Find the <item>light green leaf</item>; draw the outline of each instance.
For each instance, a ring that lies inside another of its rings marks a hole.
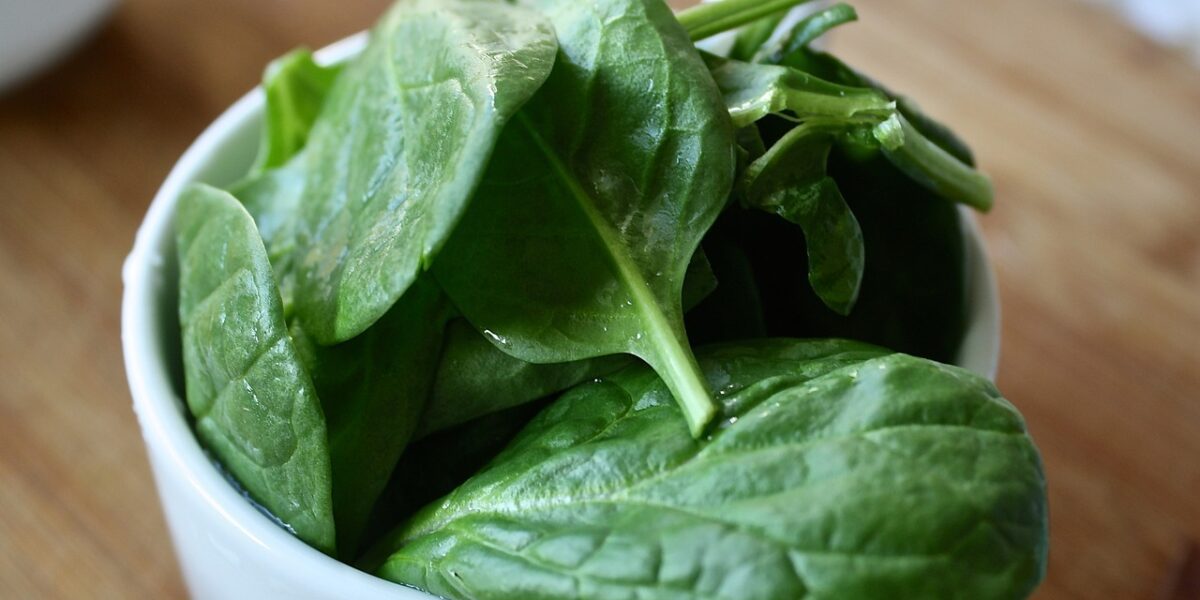
[[[270,169],[282,166],[293,158],[306,144],[308,136],[341,69],[340,65],[325,67],[315,63],[310,52],[304,49],[298,49],[270,63],[264,76],[263,89],[265,96],[262,136],[258,154],[249,176],[254,177]]]
[[[504,3],[454,0],[399,0],[375,27],[365,50],[351,62],[337,80],[305,148],[307,178],[297,232],[297,318],[318,343],[329,344],[352,338],[384,314],[431,262],[467,206],[503,126],[543,82],[551,69],[557,47],[553,30],[538,13]]]
[[[176,225],[180,275],[180,305],[187,404],[194,418],[197,435],[255,501],[259,502],[306,542],[331,555],[335,548],[329,452],[324,417],[310,377],[300,362],[284,321],[282,306],[265,249],[251,217],[232,195],[200,184],[190,186],[179,200]]]

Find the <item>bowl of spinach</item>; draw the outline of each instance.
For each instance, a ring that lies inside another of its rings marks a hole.
[[[485,2],[477,0],[399,0],[370,31],[316,53],[293,51],[268,67],[262,86],[223,114],[182,157],[153,201],[124,270],[122,337],[131,390],[176,551],[193,596],[220,598],[757,598],[1026,597],[1045,574],[1047,514],[1042,462],[1019,414],[990,382],[998,351],[998,311],[991,271],[969,210],[988,210],[993,194],[965,143],[910,102],[810,44],[824,32],[857,16],[840,4],[778,27],[797,0],[727,0],[674,14],[659,0]],[[734,44],[722,56],[697,49],[694,42],[733,30]]]

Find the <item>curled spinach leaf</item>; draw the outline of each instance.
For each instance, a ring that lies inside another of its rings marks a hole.
[[[553,30],[541,14],[505,3],[450,0],[401,0],[378,23],[365,50],[349,63],[334,85],[305,147],[307,178],[296,231],[296,315],[308,332],[321,344],[337,343],[359,334],[385,313],[431,262],[467,206],[504,124],[543,83],[551,68],[557,46]]]
[[[813,290],[829,308],[842,315],[849,314],[857,299],[863,274],[865,249],[861,229],[833,179],[826,174],[826,161],[834,139],[831,131],[818,120],[810,120],[797,126],[787,133],[760,158],[751,164],[745,173],[742,196],[747,205],[774,213],[801,227],[805,235],[808,263],[808,278]]]
[[[230,194],[199,183],[188,188],[179,201],[176,223],[178,256],[180,261],[180,308],[187,404],[195,420],[196,434],[254,499],[308,543],[328,554],[335,553],[335,533],[331,495],[331,471],[324,416],[311,379],[300,360],[284,321],[282,306],[265,249],[250,215]]]
[[[727,202],[735,167],[733,132],[718,93],[702,61],[665,5],[658,0],[599,0],[582,9],[574,0],[545,0],[531,3],[547,13],[560,37],[560,56],[545,86],[507,128],[471,206],[433,267],[436,277],[465,317],[505,352],[529,362],[559,362],[624,352],[638,355],[660,372],[681,404],[691,429],[698,433],[712,417],[716,408],[694,362],[682,324],[681,290],[689,263],[702,237]]]
[[[1017,411],[984,379],[963,370],[851,342],[766,340],[751,344],[717,347],[698,354],[712,387],[722,390],[725,421],[711,436],[698,440],[688,434],[666,387],[650,370],[636,366],[572,390],[534,419],[501,455],[447,497],[425,508],[384,543],[395,549],[377,573],[447,598],[534,599],[600,597],[725,598],[773,600],[779,598],[1024,597],[1042,577],[1047,535],[1045,484],[1038,454]]]

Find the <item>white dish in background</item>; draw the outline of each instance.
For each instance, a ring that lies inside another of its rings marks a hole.
[[[123,268],[122,345],[132,396],[166,518],[187,585],[193,597],[202,599],[373,600],[428,600],[431,596],[366,574],[325,555],[301,542],[261,513],[226,481],[199,445],[189,425],[177,380],[179,352],[176,294],[177,267],[175,263],[172,218],[178,196],[186,185],[197,180],[223,186],[239,178],[253,161],[257,149],[264,98],[258,89],[236,102],[199,137],[176,164],[154,199]],[[968,330],[957,364],[993,378],[999,351],[998,301],[994,279],[974,218],[964,209],[968,278]],[[360,33],[319,51],[318,61],[327,63],[345,59],[361,50],[366,36]]]
[[[0,90],[20,82],[53,63],[90,33],[110,11],[115,0],[0,0]]]

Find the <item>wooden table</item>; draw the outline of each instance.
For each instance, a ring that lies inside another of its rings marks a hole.
[[[1064,0],[858,0],[863,22],[840,31],[834,45],[846,58],[898,89],[914,91],[926,108],[964,133],[997,183],[999,206],[983,221],[1002,285],[1005,346],[998,385],[1023,411],[1043,453],[1050,486],[1053,539],[1050,568],[1038,598],[1156,598],[1191,540],[1200,539],[1200,159],[1200,71],[1127,31],[1105,14]],[[147,204],[171,165],[202,128],[257,80],[266,61],[300,43],[319,47],[368,24],[383,2],[127,0],[97,37],[60,67],[0,100],[0,427],[0,597],[178,597],[184,593],[150,477],[124,379],[118,332],[119,268]]]

